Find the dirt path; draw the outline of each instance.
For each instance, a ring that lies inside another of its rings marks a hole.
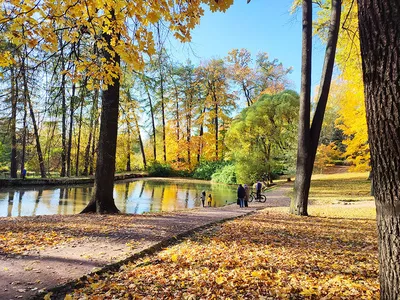
[[[105,233],[93,231],[80,233],[85,236],[59,245],[38,250],[29,250],[20,255],[10,255],[0,254],[0,299],[28,299],[40,291],[49,288],[71,281],[105,266],[119,261],[170,238],[202,226],[220,221],[245,215],[259,209],[276,206],[288,206],[290,199],[284,195],[293,185],[285,185],[267,192],[267,203],[250,203],[250,207],[241,209],[236,204],[218,208],[198,208],[190,210],[164,214],[154,214],[130,216],[129,222],[134,222],[133,226],[121,226],[110,232]],[[60,219],[66,222],[74,222],[80,221],[87,216],[59,216]],[[97,216],[89,220],[95,228],[97,220],[102,217]],[[13,221],[13,218],[0,218],[0,222],[5,221]],[[40,217],[40,222],[46,222],[46,216]]]

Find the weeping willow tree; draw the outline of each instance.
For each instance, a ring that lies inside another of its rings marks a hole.
[[[293,168],[296,144],[296,138],[299,102],[299,97],[296,92],[288,90],[275,95],[264,95],[253,105],[243,110],[233,122],[227,133],[226,142],[236,166],[237,178],[239,182],[254,182],[262,178],[266,179],[271,177],[272,172]]]

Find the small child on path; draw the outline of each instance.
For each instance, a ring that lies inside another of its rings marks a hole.
[[[208,196],[208,206],[211,207],[212,201],[212,196],[210,193]]]

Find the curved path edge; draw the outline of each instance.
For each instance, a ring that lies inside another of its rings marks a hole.
[[[79,282],[88,276],[117,270],[124,264],[155,253],[166,247],[179,243],[183,240],[211,227],[228,221],[255,213],[259,210],[270,207],[289,206],[290,200],[286,195],[293,184],[285,184],[266,192],[267,203],[250,203],[250,207],[240,209],[237,205],[229,205],[217,208],[207,207],[175,212],[170,214],[159,214],[143,216],[136,216],[135,220],[141,225],[150,227],[144,234],[140,235],[136,232],[125,232],[123,236],[116,235],[112,238],[100,238],[90,239],[83,243],[74,243],[52,248],[41,250],[33,255],[5,259],[0,257],[0,261],[7,267],[14,272],[14,278],[18,278],[17,285],[12,285],[8,278],[0,276],[0,299],[43,299],[44,295],[51,292],[55,295],[50,299],[62,299],[72,289],[79,286]],[[140,242],[141,247],[133,250],[126,245],[127,238],[136,240]],[[33,266],[36,272],[26,272],[26,266]],[[40,283],[37,288],[31,289],[35,281]],[[100,250],[104,251],[102,255],[94,252]],[[82,255],[89,252],[93,255]]]

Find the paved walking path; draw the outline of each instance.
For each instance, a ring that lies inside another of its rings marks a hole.
[[[138,227],[124,229],[124,227],[116,228],[115,232],[106,234],[90,234],[83,240],[72,241],[64,244],[35,251],[31,251],[19,256],[10,256],[0,255],[0,299],[29,299],[39,291],[43,289],[47,289],[70,281],[110,264],[120,261],[168,239],[199,227],[228,219],[242,216],[266,207],[281,206],[289,206],[290,199],[285,195],[293,185],[287,184],[266,193],[267,203],[251,203],[249,208],[239,208],[236,204],[218,208],[200,208],[172,213],[162,214],[139,215],[132,219]],[[132,240],[136,241],[137,245],[132,249]]]

